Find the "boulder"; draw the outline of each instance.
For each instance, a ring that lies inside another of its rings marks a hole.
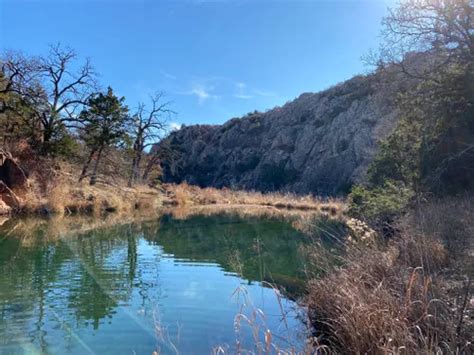
[[[0,181],[0,201],[1,201],[5,204],[11,208],[19,208],[21,205],[21,200],[14,191],[7,186],[3,181]]]
[[[10,214],[11,210],[11,206],[10,208],[4,201],[0,199],[0,216],[2,216]],[[0,221],[4,221],[4,218],[0,218]],[[4,223],[0,223],[0,225],[2,224]]]
[[[10,213],[12,209],[18,209],[21,205],[21,198],[26,192],[28,184],[27,176],[21,167],[11,158],[1,153],[0,158],[0,215]]]
[[[25,173],[21,167],[12,159],[7,157],[3,159],[3,163],[0,166],[0,181],[4,183],[7,187],[13,191],[24,191],[27,186],[27,177]]]

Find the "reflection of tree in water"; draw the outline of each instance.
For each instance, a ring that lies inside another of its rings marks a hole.
[[[245,220],[233,215],[224,214],[212,216],[194,216],[184,220],[176,220],[167,215],[160,220],[161,227],[154,239],[158,244],[162,245],[165,252],[174,255],[178,258],[200,261],[211,261],[219,263],[226,270],[232,272],[242,271],[243,277],[250,281],[268,281],[287,288],[290,292],[301,292],[304,278],[303,263],[299,248],[305,240],[301,234],[291,227],[289,223],[276,219],[245,218]],[[241,270],[236,270],[233,260],[237,252]]]
[[[63,262],[70,257],[70,253],[59,248],[41,244],[32,248],[25,248],[21,246],[20,240],[13,238],[4,238],[0,243],[0,307],[1,311],[0,326],[0,333],[7,337],[12,333],[28,334],[27,330],[34,330],[28,325],[29,319],[20,315],[27,313],[36,315],[37,320],[34,327],[39,337],[38,341],[41,347],[45,348],[44,334],[41,330],[41,326],[48,311],[46,307],[47,299],[46,288],[56,280]],[[7,322],[15,318],[15,327],[11,328]]]
[[[137,262],[136,251],[137,238],[122,228],[114,228],[110,229],[94,231],[78,238],[77,242],[69,243],[71,249],[79,261],[74,272],[81,276],[72,280],[69,300],[70,308],[75,310],[78,319],[92,320],[94,329],[98,329],[100,320],[106,317],[111,317],[119,302],[128,300],[131,294],[133,286],[133,280]],[[128,250],[126,254],[116,252],[124,249]]]
[[[43,351],[48,347],[43,338],[46,333],[42,328],[46,318],[53,319],[57,318],[54,309],[69,309],[71,313],[61,315],[64,319],[55,319],[61,323],[75,321],[76,325],[86,324],[88,320],[96,330],[101,319],[112,316],[118,303],[129,300],[133,288],[137,262],[137,253],[138,233],[129,226],[98,230],[73,238],[58,240],[53,243],[43,243],[42,232],[38,231],[35,242],[27,247],[22,247],[20,239],[11,237],[0,239],[0,333],[7,337],[12,336],[21,337],[34,331],[34,339],[27,339],[38,344]],[[24,317],[25,312],[36,318],[34,330],[30,327],[31,318]]]
[[[46,352],[49,345],[45,342],[46,324],[59,324],[61,329],[87,327],[100,328],[101,322],[108,317],[112,318],[121,304],[130,302],[134,290],[140,295],[143,309],[160,298],[161,291],[158,273],[150,275],[150,268],[158,268],[160,253],[171,254],[180,259],[202,262],[210,261],[219,263],[224,270],[232,272],[240,271],[249,282],[266,280],[286,287],[291,293],[300,293],[303,277],[303,262],[298,249],[305,239],[287,223],[276,219],[245,218],[229,215],[218,215],[209,217],[197,216],[184,220],[176,220],[166,216],[158,220],[97,229],[74,236],[63,238],[47,238],[49,229],[44,226],[31,234],[27,243],[13,235],[0,237],[0,334],[7,340],[0,342],[8,343],[8,338],[24,338],[25,333],[32,336],[24,341],[33,343]],[[147,243],[152,246],[158,258],[153,265],[140,264],[139,251],[140,243]],[[237,270],[231,259],[238,253],[241,270]]]

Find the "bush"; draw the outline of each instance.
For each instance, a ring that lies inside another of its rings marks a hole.
[[[42,148],[46,151],[52,156],[54,157],[73,158],[79,155],[80,151],[80,145],[76,139],[71,135],[67,133],[61,135],[58,139],[48,143],[49,144],[44,144]]]
[[[420,125],[418,121],[412,117],[402,117],[391,135],[384,140],[380,142],[379,152],[378,152],[370,166],[368,172],[369,182],[374,185],[382,186],[387,179],[401,181],[407,185],[415,185],[419,179],[420,169],[419,153],[420,149]]]
[[[402,183],[388,180],[380,187],[369,188],[358,185],[353,188],[349,196],[349,214],[354,217],[363,220],[376,229],[380,231],[385,231],[396,218],[401,215],[414,195],[413,191]]]

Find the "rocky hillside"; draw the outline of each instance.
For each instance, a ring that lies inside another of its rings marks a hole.
[[[380,75],[375,74],[367,76],[359,76],[319,93],[306,93],[291,102],[263,113],[256,112],[241,118],[234,118],[222,125],[215,126],[203,125],[187,126],[171,134],[157,149],[172,148],[173,153],[162,162],[164,182],[185,182],[202,186],[228,187],[271,191],[276,190],[327,195],[345,193],[352,183],[363,180],[368,166],[377,149],[377,142],[390,132],[397,120],[397,113],[394,107],[392,91],[385,85],[380,85]]]

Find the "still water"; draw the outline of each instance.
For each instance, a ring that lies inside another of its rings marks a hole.
[[[230,213],[211,216],[195,216],[178,220],[168,214],[150,221],[103,227],[81,232],[70,232],[75,228],[57,228],[49,222],[38,223],[9,221],[0,230],[0,354],[147,354],[157,353],[208,354],[220,346],[232,354],[237,348],[255,350],[256,341],[264,342],[264,334],[267,329],[271,330],[273,346],[285,349],[302,350],[306,333],[300,316],[302,311],[294,301],[301,292],[304,277],[301,253],[304,237],[286,222],[276,219],[239,217]],[[266,282],[287,290],[279,295]]]

